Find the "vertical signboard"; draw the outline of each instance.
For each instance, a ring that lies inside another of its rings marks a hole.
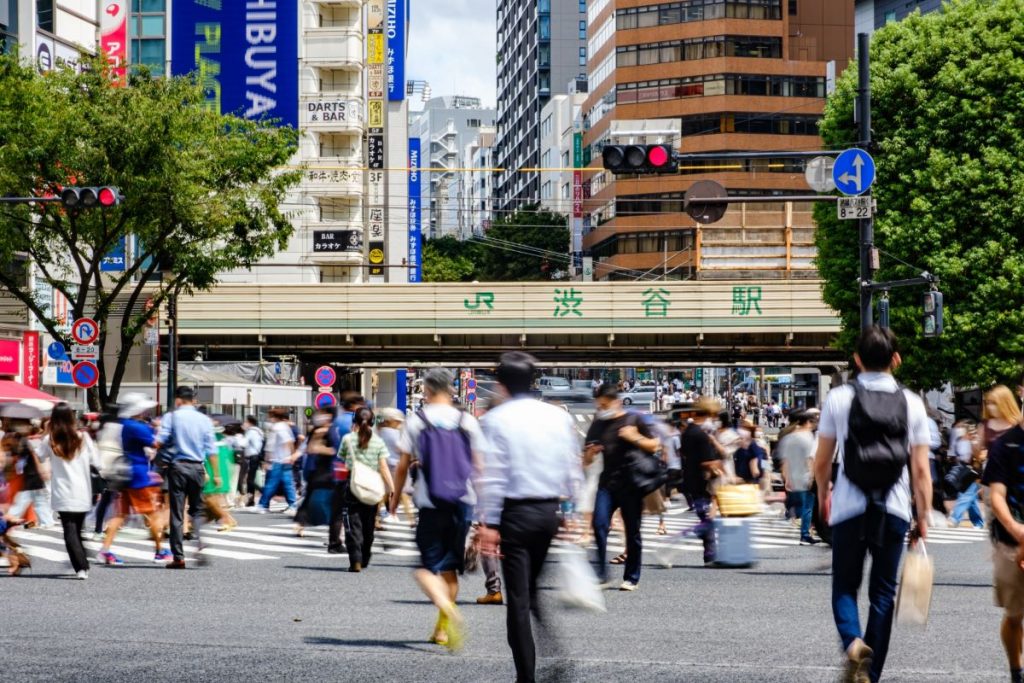
[[[368,6],[367,51],[366,56],[368,75],[367,120],[368,125],[367,154],[370,169],[367,174],[367,259],[369,263],[369,281],[382,283],[385,279],[385,189],[384,152],[386,148],[384,135],[386,74],[385,26],[390,27],[391,0],[369,0]]]
[[[40,385],[40,379],[39,360],[40,356],[39,347],[39,332],[31,331],[25,331],[23,334],[22,348],[23,352],[23,384],[34,389],[38,389]]]
[[[206,91],[208,106],[218,112],[235,114],[251,119],[272,118],[282,125],[298,127],[298,21],[299,3],[270,0],[249,0],[244,3],[223,3],[219,0],[179,0],[173,4],[171,39],[172,75],[197,74]]]
[[[101,272],[124,272],[126,269],[126,236],[122,235],[110,250],[103,258],[100,264],[100,268]]]
[[[100,33],[100,47],[107,57],[111,70],[111,75],[114,81],[122,85],[126,83],[127,42],[128,38],[128,15],[127,0],[101,0]]]
[[[406,7],[407,0],[387,0],[387,35],[386,66],[388,101],[402,101],[405,96],[405,57],[407,12]]]
[[[573,209],[571,221],[571,246],[573,257],[572,267],[578,274],[583,268],[582,238],[583,234],[583,175],[582,171],[583,165],[583,133],[576,124],[573,136]]]
[[[408,282],[413,283],[422,283],[422,228],[420,159],[421,151],[421,140],[417,137],[409,138],[408,146],[409,154],[408,195],[409,200],[408,259]]]
[[[0,339],[0,376],[15,376],[21,373],[21,345],[17,340],[7,339]]]

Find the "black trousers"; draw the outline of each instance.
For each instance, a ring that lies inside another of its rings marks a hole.
[[[342,538],[343,529],[345,526],[345,519],[347,507],[346,503],[347,499],[348,483],[347,482],[336,482],[331,502],[331,517],[329,527],[328,545],[329,549],[338,552],[344,549]]]
[[[378,509],[377,505],[367,505],[349,496],[346,502],[347,513],[345,523],[345,541],[351,566],[358,563],[365,567],[369,565],[372,553],[372,546],[375,534],[375,522]]]
[[[514,659],[517,683],[531,683],[535,682],[536,652],[531,620],[531,611],[541,626],[543,622],[537,594],[537,580],[559,525],[557,500],[510,500],[506,499],[500,525],[502,563],[505,585],[507,637]]]
[[[103,533],[106,514],[109,506],[113,498],[113,492],[108,488],[104,488],[100,495],[99,501],[97,504],[95,514],[95,534]]]
[[[256,483],[256,477],[260,467],[262,456],[257,455],[253,456],[245,456],[240,464],[240,470],[238,482],[238,494],[248,495],[247,507],[255,505]]]
[[[82,531],[87,513],[81,512],[70,512],[60,511],[58,513],[62,524],[64,541],[74,571],[88,571],[90,565],[87,558],[87,554],[82,541]]]
[[[186,501],[188,505],[188,513],[192,520],[192,531],[196,541],[200,543],[200,534],[202,503],[202,492],[206,475],[203,463],[191,461],[176,460],[168,469],[170,505],[170,546],[175,561],[184,561],[183,526]]]

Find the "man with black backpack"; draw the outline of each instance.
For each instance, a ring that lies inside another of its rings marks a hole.
[[[890,330],[874,326],[861,333],[854,360],[860,371],[855,381],[832,390],[825,399],[819,426],[819,442],[814,464],[821,518],[828,521],[832,528],[833,566],[832,608],[836,625],[846,654],[844,680],[850,683],[875,683],[880,679],[888,649],[895,605],[897,575],[904,543],[913,518],[912,502],[916,504],[917,532],[922,540],[927,536],[926,518],[931,505],[931,483],[929,463],[929,429],[923,400],[898,384],[891,373],[901,364],[896,338]],[[870,609],[866,631],[861,631],[857,601],[866,555],[870,552],[872,560],[869,588]],[[834,487],[831,483],[833,455],[838,445],[839,467]]]
[[[416,540],[421,556],[421,567],[414,572],[417,583],[439,610],[439,617],[430,640],[454,650],[460,649],[463,639],[462,617],[455,605],[458,589],[458,575],[463,568],[467,535],[476,498],[473,486],[481,470],[485,441],[478,421],[453,405],[452,395],[453,375],[447,369],[438,367],[427,371],[423,381],[425,406],[408,418],[405,430],[399,442],[401,457],[395,473],[394,493],[388,510],[394,515],[411,465],[415,462],[418,470],[414,486],[414,501],[419,511]]]

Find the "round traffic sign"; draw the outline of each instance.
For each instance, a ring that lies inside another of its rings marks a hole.
[[[337,403],[335,396],[331,393],[318,393],[314,400],[315,407],[319,409],[324,409],[334,407]]]
[[[831,192],[836,189],[835,183],[833,179],[833,170],[835,162],[831,157],[821,156],[813,158],[807,163],[805,171],[805,178],[809,186],[818,193],[826,193]]]
[[[73,337],[79,344],[86,345],[92,344],[99,337],[99,327],[96,321],[90,318],[83,317],[78,319],[73,323],[71,331]]]
[[[475,379],[471,378],[467,381],[467,388],[468,390],[472,390],[476,389],[477,383]]]
[[[869,190],[875,179],[875,163],[870,154],[860,148],[852,148],[844,151],[836,158],[833,169],[833,181],[841,193],[850,196],[860,195]]]
[[[467,393],[466,398],[467,402],[472,403],[473,403],[477,400],[477,396],[474,392],[471,392]]]
[[[47,349],[48,357],[53,360],[58,361],[64,361],[67,357],[67,350],[61,342],[55,341],[48,345]]]
[[[714,181],[703,180],[695,182],[685,194],[685,209],[689,216],[699,223],[708,224],[716,222],[723,217],[727,209],[727,204],[715,203],[702,203],[701,199],[720,199],[727,198],[728,194],[724,186]]]
[[[81,388],[87,389],[96,385],[99,379],[99,374],[97,366],[92,361],[80,361],[73,366],[72,373],[72,378],[75,384]]]
[[[304,412],[306,418],[310,418],[312,417],[314,413],[314,409],[310,407],[306,407],[304,411]]]
[[[336,373],[334,369],[329,366],[322,366],[315,372],[315,380],[320,387],[329,387],[333,386],[336,380]]]

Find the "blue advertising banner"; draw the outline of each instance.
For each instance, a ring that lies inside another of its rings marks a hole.
[[[298,126],[298,2],[279,2],[275,0],[178,0],[173,5],[171,54],[173,75],[197,74],[206,91],[209,107],[219,112],[234,114],[250,119],[265,118],[277,119],[281,125]]]
[[[124,272],[126,269],[126,236],[122,235],[117,242],[103,258],[100,265],[100,272]]]
[[[405,70],[407,13],[406,6],[407,0],[387,0],[387,12],[386,29],[387,45],[385,62],[387,78],[387,97],[389,101],[402,101],[405,97]]]
[[[408,231],[409,239],[408,255],[409,273],[408,282],[413,283],[419,283],[423,281],[422,256],[422,238],[421,179],[420,169],[421,159],[421,139],[417,138],[409,138],[408,148],[409,155],[408,191],[409,201],[409,227]]]

